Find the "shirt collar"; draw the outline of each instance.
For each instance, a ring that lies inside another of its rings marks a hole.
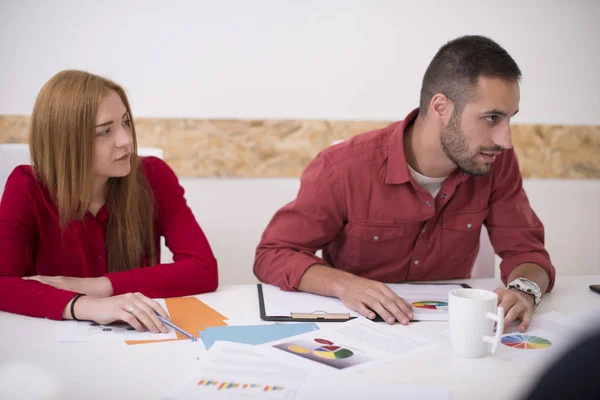
[[[403,138],[406,127],[410,125],[417,117],[419,109],[417,108],[410,112],[396,127],[390,136],[390,140],[388,150],[388,160],[385,184],[402,184],[410,181],[410,175],[407,166],[404,150]]]
[[[385,184],[403,184],[411,181],[411,176],[409,172],[405,156],[403,139],[406,128],[415,121],[419,112],[419,107],[409,113],[396,127],[390,136],[388,151],[388,160]],[[463,171],[458,167],[449,177],[454,180],[456,184],[460,183],[469,178],[470,174]]]

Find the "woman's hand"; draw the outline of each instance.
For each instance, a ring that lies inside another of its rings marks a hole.
[[[88,296],[80,297],[76,302],[74,308],[74,313],[78,320],[89,320],[103,325],[112,323],[118,321],[124,321],[130,325],[138,331],[143,331],[147,330],[156,333],[160,332],[165,333],[169,332],[166,326],[157,318],[156,313],[168,320],[169,316],[159,303],[147,297],[140,293],[130,293],[106,298],[96,298]],[[63,318],[68,319],[73,319],[70,312],[71,302],[68,303],[63,312]]]

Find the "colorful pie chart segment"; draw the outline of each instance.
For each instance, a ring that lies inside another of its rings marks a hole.
[[[344,348],[340,348],[334,351],[329,350],[323,347],[313,350],[313,354],[318,357],[328,359],[342,359],[350,357],[354,354],[351,350]]]
[[[294,345],[289,345],[288,348],[291,351],[298,354],[307,354],[311,353],[316,356],[320,358],[332,360],[338,360],[348,358],[354,355],[352,351],[346,348],[336,345],[331,341],[325,339],[317,338],[313,340],[321,345],[311,350],[302,346]]]
[[[418,302],[413,302],[412,305],[417,308],[423,309],[438,310],[447,310],[448,308],[448,304],[447,302],[437,301],[416,301]]]
[[[306,354],[310,353],[310,350],[302,347],[301,346],[291,345],[292,346],[288,346],[288,349],[293,352],[301,354]]]
[[[513,334],[502,337],[501,341],[505,346],[510,347],[517,349],[528,350],[542,349],[550,347],[553,344],[548,340],[541,337],[528,335],[524,334]]]

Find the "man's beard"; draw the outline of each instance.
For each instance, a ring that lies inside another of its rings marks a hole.
[[[444,129],[441,136],[441,145],[444,152],[455,165],[464,171],[472,175],[479,176],[484,176],[489,174],[491,170],[491,163],[483,163],[477,161],[477,157],[481,152],[498,151],[502,151],[505,149],[499,146],[494,146],[487,148],[480,147],[476,151],[471,152],[467,141],[460,127],[460,115],[454,112],[448,124]]]

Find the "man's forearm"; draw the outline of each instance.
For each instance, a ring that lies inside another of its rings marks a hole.
[[[325,265],[315,264],[308,268],[305,272],[298,286],[298,290],[305,292],[332,297],[340,297],[340,289],[343,281],[349,279],[354,278],[355,276],[347,272],[336,269]]]
[[[508,278],[508,283],[519,277],[525,278],[534,282],[540,287],[542,294],[546,293],[550,282],[550,278],[547,271],[539,265],[532,263],[524,263],[517,266],[511,273]]]

